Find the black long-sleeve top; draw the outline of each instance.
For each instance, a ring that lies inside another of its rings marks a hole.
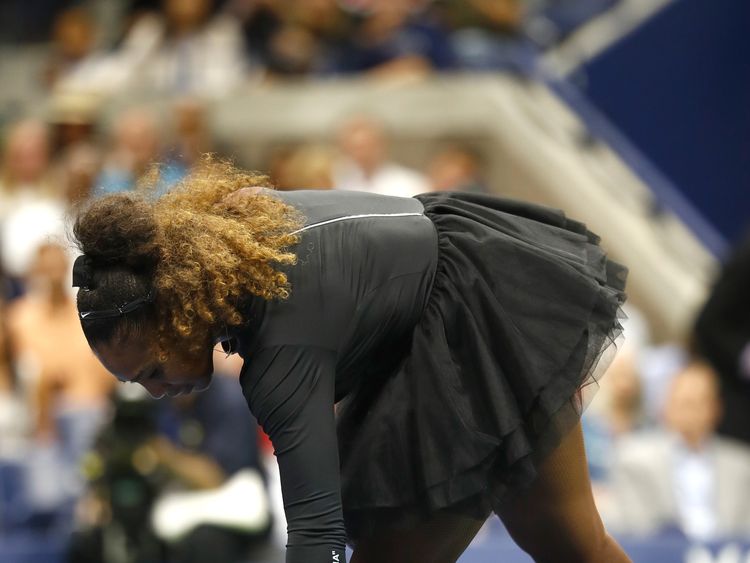
[[[240,381],[251,410],[272,440],[279,465],[288,527],[287,563],[327,563],[344,561],[345,533],[342,512],[334,405],[362,378],[385,373],[396,365],[426,302],[437,263],[437,234],[431,221],[423,215],[423,206],[417,199],[388,197],[356,192],[321,192],[299,191],[273,194],[299,209],[307,219],[295,250],[298,264],[285,268],[291,285],[291,297],[282,301],[251,300],[249,325],[236,333],[239,351],[245,362]]]

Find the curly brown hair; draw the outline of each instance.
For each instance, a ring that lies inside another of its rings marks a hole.
[[[78,247],[95,264],[92,287],[79,290],[78,305],[80,311],[111,308],[155,292],[154,311],[141,310],[113,319],[96,319],[82,323],[90,344],[139,333],[150,323],[156,322],[162,360],[167,357],[167,343],[173,346],[176,338],[192,352],[199,352],[218,324],[241,325],[246,321],[243,302],[250,294],[267,300],[287,298],[290,290],[286,274],[279,267],[295,264],[296,256],[288,249],[299,240],[294,232],[303,224],[301,214],[265,189],[238,197],[231,195],[244,188],[270,186],[268,176],[238,169],[232,163],[206,156],[190,174],[165,195],[155,196],[159,181],[156,167],[140,184],[137,192],[112,195],[94,201],[76,215],[73,232]]]

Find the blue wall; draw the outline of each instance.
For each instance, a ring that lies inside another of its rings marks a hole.
[[[585,73],[586,95],[683,193],[714,226],[730,240],[736,240],[745,228],[750,226],[750,0],[678,0],[581,69]]]

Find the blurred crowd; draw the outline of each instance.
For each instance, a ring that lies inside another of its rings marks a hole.
[[[746,487],[750,480],[750,334],[749,300],[746,289],[750,280],[750,235],[726,256],[706,299],[681,342],[651,343],[647,320],[632,307],[625,323],[625,341],[603,381],[601,391],[584,417],[584,430],[595,497],[610,531],[639,537],[674,536],[701,543],[750,538],[750,505]]]
[[[270,447],[258,432],[235,382],[240,365],[217,350],[217,376],[209,391],[198,396],[151,401],[129,386],[117,385],[92,355],[79,328],[70,275],[71,252],[65,236],[66,217],[79,204],[105,194],[136,189],[143,174],[158,174],[162,191],[180,181],[205,152],[231,157],[232,148],[218,144],[207,113],[207,99],[224,96],[242,82],[339,75],[415,77],[436,71],[518,69],[525,56],[557,42],[584,20],[616,1],[522,0],[226,0],[141,0],[129,2],[57,2],[46,28],[25,12],[25,3],[11,2],[0,7],[0,41],[19,43],[23,37],[47,42],[47,58],[40,84],[48,93],[51,109],[44,120],[20,115],[8,120],[0,138],[0,539],[27,529],[73,537],[65,546],[70,561],[129,561],[161,557],[173,561],[235,561],[269,545],[283,545],[285,531]],[[750,252],[740,248],[721,276],[695,327],[685,327],[684,342],[652,342],[647,319],[631,306],[625,325],[626,339],[583,420],[596,499],[612,532],[643,536],[672,533],[699,540],[750,536],[750,504],[742,493],[750,482],[750,360],[746,302],[738,300],[750,279]],[[500,191],[486,183],[487,160],[480,147],[445,138],[419,168],[406,167],[391,150],[388,126],[372,115],[361,113],[342,118],[329,140],[268,146],[262,168],[278,189],[352,189],[406,197],[429,190]],[[133,105],[104,120],[102,101],[115,92],[141,87],[172,96],[167,112],[157,116],[150,107]]]
[[[157,0],[67,2],[54,0],[31,3],[13,0],[0,6],[0,43],[51,39],[50,55],[41,78],[48,89],[87,89],[104,95],[120,88],[140,86],[176,94],[223,95],[250,76],[258,80],[297,77],[325,77],[358,73],[380,76],[421,75],[436,71],[518,69],[531,62],[534,53],[556,44],[589,18],[615,5],[619,0]],[[50,8],[40,15],[41,4]]]
[[[224,89],[246,76],[258,51],[268,47],[268,74],[289,72],[290,68],[273,49],[275,33],[311,40],[302,29],[324,23],[343,24],[345,12],[335,4],[312,2],[289,14],[276,2],[228,3],[219,12],[202,0],[191,0],[135,9],[123,40],[109,53],[92,51],[92,15],[81,7],[63,10],[55,21],[48,65],[43,76],[51,109],[43,119],[27,115],[8,120],[0,146],[0,309],[0,554],[4,540],[30,533],[62,539],[58,550],[71,562],[164,560],[182,562],[265,560],[285,543],[284,519],[272,450],[248,412],[235,380],[241,366],[218,351],[215,360],[217,373],[210,390],[192,398],[153,400],[114,382],[90,351],[80,330],[70,278],[71,250],[66,235],[66,220],[79,204],[106,194],[136,189],[143,174],[158,174],[162,191],[180,181],[205,152],[229,157],[233,149],[216,142],[209,117],[207,96],[223,95]],[[343,118],[327,142],[290,143],[267,147],[264,169],[277,189],[358,189],[396,195],[412,195],[433,189],[485,191],[482,154],[474,147],[445,139],[420,169],[411,169],[393,158],[387,127],[373,115],[359,114]],[[103,84],[113,89],[142,87],[132,81],[148,76],[164,80],[152,89],[167,88],[168,114],[157,114],[151,106],[132,105],[105,117]],[[311,20],[291,30],[289,18]],[[238,16],[228,16],[230,8],[245,17],[244,31]],[[182,72],[184,59],[197,75]],[[247,37],[265,43],[245,44]],[[338,18],[327,22],[333,8]]]

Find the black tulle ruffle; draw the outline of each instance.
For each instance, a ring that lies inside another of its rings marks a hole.
[[[438,231],[439,261],[429,300],[413,335],[409,350],[396,372],[369,379],[337,406],[342,473],[342,490],[347,527],[352,540],[375,525],[403,525],[445,508],[482,518],[512,490],[532,483],[539,464],[576,424],[614,350],[614,341],[620,336],[626,269],[606,257],[597,236],[559,211],[515,201],[468,194],[430,194],[418,196]]]

